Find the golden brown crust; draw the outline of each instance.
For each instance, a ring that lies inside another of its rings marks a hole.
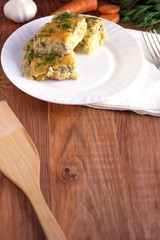
[[[30,72],[31,76],[37,79],[43,78],[46,79],[51,78],[49,79],[63,80],[67,78],[67,79],[72,77],[72,78],[76,79],[77,78],[77,74],[75,69],[76,67],[74,55],[74,53],[69,53],[69,54],[61,56],[55,54],[49,55],[44,55],[36,57],[31,61],[30,68]]]
[[[87,28],[87,24],[84,17],[80,16],[80,15],[67,12],[60,12],[62,13],[58,13],[54,18],[53,16],[52,22],[48,23],[37,32],[34,38],[33,44],[35,52],[43,54],[50,54],[54,52],[60,55],[70,53],[75,47],[82,39],[83,38]]]

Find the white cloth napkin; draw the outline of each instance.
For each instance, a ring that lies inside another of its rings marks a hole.
[[[154,116],[160,116],[160,70],[158,70],[152,62],[147,48],[145,45],[144,40],[143,40],[141,31],[132,30],[128,30],[133,36],[135,38],[142,49],[142,51],[144,54],[144,63],[142,71],[140,73],[133,83],[128,87],[119,93],[108,99],[104,101],[99,102],[92,104],[86,105],[93,108],[111,110],[130,110],[135,112],[139,114],[146,114]]]

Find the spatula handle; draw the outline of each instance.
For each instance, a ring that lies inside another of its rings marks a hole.
[[[48,240],[66,240],[66,238],[63,233],[61,229],[46,203],[42,194],[40,190],[35,192],[33,193],[35,194],[30,195],[30,200],[35,211],[42,227],[47,239]]]

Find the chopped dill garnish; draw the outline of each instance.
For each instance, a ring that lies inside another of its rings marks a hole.
[[[55,18],[57,19],[64,20],[68,18],[75,18],[79,16],[80,15],[68,12],[65,12],[60,15]]]
[[[49,34],[36,34],[35,37],[36,41],[38,37],[39,38],[40,38],[41,41],[42,39],[42,37],[47,37],[51,35]]]
[[[61,28],[62,26],[62,30],[72,29],[71,28],[71,24],[65,23],[63,24],[62,24]]]
[[[55,60],[56,54],[54,52],[48,59],[51,64],[53,64]]]
[[[35,39],[40,38],[42,38],[43,35],[41,34],[36,34],[35,37]]]
[[[49,33],[53,33],[57,31],[52,28],[49,28]]]
[[[46,37],[50,36],[50,34],[46,34],[42,36],[43,38],[43,36]]]
[[[42,62],[37,63],[36,66],[36,71],[38,71],[44,63],[45,65],[50,64],[52,65],[54,63],[56,55],[54,52],[53,54],[48,57],[44,56],[37,56],[40,57],[42,60]]]
[[[33,52],[26,52],[25,57],[30,61],[32,61],[34,59],[35,55],[35,53]]]
[[[39,62],[41,63],[37,63],[36,66],[36,71],[38,71],[41,67],[43,63],[44,62]]]

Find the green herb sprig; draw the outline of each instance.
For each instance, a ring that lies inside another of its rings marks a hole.
[[[36,65],[36,71],[38,71],[44,63],[45,65],[49,64],[52,65],[54,63],[56,55],[54,52],[53,54],[48,57],[46,57],[42,56],[44,57],[38,56],[41,57],[42,61],[43,62],[38,62]]]
[[[125,8],[130,8],[136,4],[136,3],[140,1],[141,0],[111,0],[109,1],[117,5],[118,5],[122,8],[124,9]]]
[[[143,28],[150,29],[154,27],[155,27],[157,31],[160,31],[160,0],[146,0],[142,5],[140,0],[110,0],[110,2],[114,3],[120,6],[121,10],[120,9],[121,22],[135,22],[135,27],[139,28]]]
[[[65,12],[61,14],[56,17],[56,19],[60,19],[61,21],[64,20],[68,19],[69,18],[74,18],[78,17],[78,14],[76,14],[68,12]]]

